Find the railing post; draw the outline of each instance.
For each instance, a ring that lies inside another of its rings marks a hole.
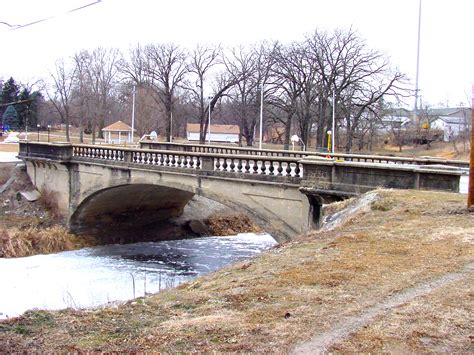
[[[124,153],[124,162],[129,163],[133,162],[132,161],[132,152],[127,150],[125,150]]]
[[[47,159],[59,161],[68,161],[72,158],[73,154],[73,148],[72,144],[68,143],[47,143],[25,142],[20,142],[19,158],[28,157]]]
[[[201,170],[212,171],[214,170],[214,157],[210,156],[202,156],[202,161]]]

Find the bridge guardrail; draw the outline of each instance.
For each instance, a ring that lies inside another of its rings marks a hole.
[[[160,150],[141,149],[108,147],[89,145],[72,145],[73,152],[72,156],[76,158],[80,158],[121,162],[149,166],[153,166],[214,171],[224,173],[238,173],[260,175],[279,176],[297,178],[301,178],[303,174],[303,167],[299,162],[300,158],[282,157],[255,156],[249,155],[234,155],[224,156],[223,154]]]
[[[469,161],[443,159],[439,158],[421,158],[399,157],[363,154],[331,153],[304,151],[278,150],[251,148],[253,147],[217,146],[213,145],[189,144],[166,142],[149,142],[145,141],[140,143],[141,149],[152,149],[165,150],[182,151],[202,153],[247,155],[277,157],[287,157],[302,158],[310,156],[328,157],[340,160],[357,162],[398,164],[421,165],[429,165],[433,164],[453,166],[463,168],[469,168]]]
[[[20,142],[20,159],[65,163],[84,163],[145,169],[158,170],[223,178],[252,180],[268,183],[285,183],[298,184],[318,194],[318,190],[342,193],[359,193],[379,186],[394,188],[416,188],[459,192],[459,181],[462,173],[459,168],[433,165],[428,166],[393,164],[383,164],[367,162],[340,161],[311,156],[301,159],[296,157],[241,155],[162,150],[157,150],[89,145]]]

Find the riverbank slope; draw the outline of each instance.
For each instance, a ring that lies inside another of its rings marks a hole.
[[[368,212],[360,214],[343,226],[323,233],[313,232],[271,250],[254,259],[239,263],[160,294],[97,310],[67,310],[55,312],[31,311],[18,318],[0,322],[0,351],[182,351],[225,351],[280,352],[330,350],[383,352],[472,351],[472,296],[474,292],[472,270],[474,243],[474,213],[465,209],[465,196],[457,194],[415,191],[396,191],[382,190]]]

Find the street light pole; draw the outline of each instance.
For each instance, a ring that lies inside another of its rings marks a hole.
[[[40,124],[37,124],[37,140],[39,143],[39,138]]]
[[[170,142],[174,141],[173,140],[173,113],[171,109],[170,114]]]
[[[50,142],[50,133],[51,125],[47,125],[47,126],[48,133],[47,138],[48,136],[47,141]]]
[[[259,138],[260,136],[259,143],[259,149],[262,150],[263,132],[263,96],[264,88],[263,83],[260,89],[261,93],[260,111],[260,125]]]
[[[334,147],[335,143],[335,86],[334,88],[333,95],[332,102],[333,100],[332,115],[332,139],[331,152],[333,155],[335,151]]]
[[[136,89],[136,85],[133,85],[132,98],[132,126],[131,141],[132,145],[134,142],[134,131],[135,113],[135,103]]]
[[[212,101],[210,97],[209,96],[210,101],[209,99],[208,114],[208,140],[209,146],[211,143],[211,101]]]

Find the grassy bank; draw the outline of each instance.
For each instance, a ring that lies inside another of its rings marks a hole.
[[[88,311],[67,310],[55,312],[31,311],[21,317],[0,323],[0,351],[130,351],[147,350],[176,352],[181,351],[221,351],[286,352],[315,335],[343,326],[345,318],[354,316],[398,293],[424,282],[461,269],[473,259],[474,214],[465,209],[465,197],[457,194],[410,191],[381,191],[382,199],[374,203],[368,213],[357,217],[340,229],[321,234],[314,232],[271,250],[254,259],[239,263],[181,286],[144,299],[139,299],[120,306]],[[336,350],[354,351],[359,350],[377,352],[400,349],[404,351],[437,351],[462,352],[471,350],[472,323],[466,322],[465,310],[472,309],[473,284],[467,281],[434,290],[429,295],[383,313],[349,338],[337,340],[331,346]]]

